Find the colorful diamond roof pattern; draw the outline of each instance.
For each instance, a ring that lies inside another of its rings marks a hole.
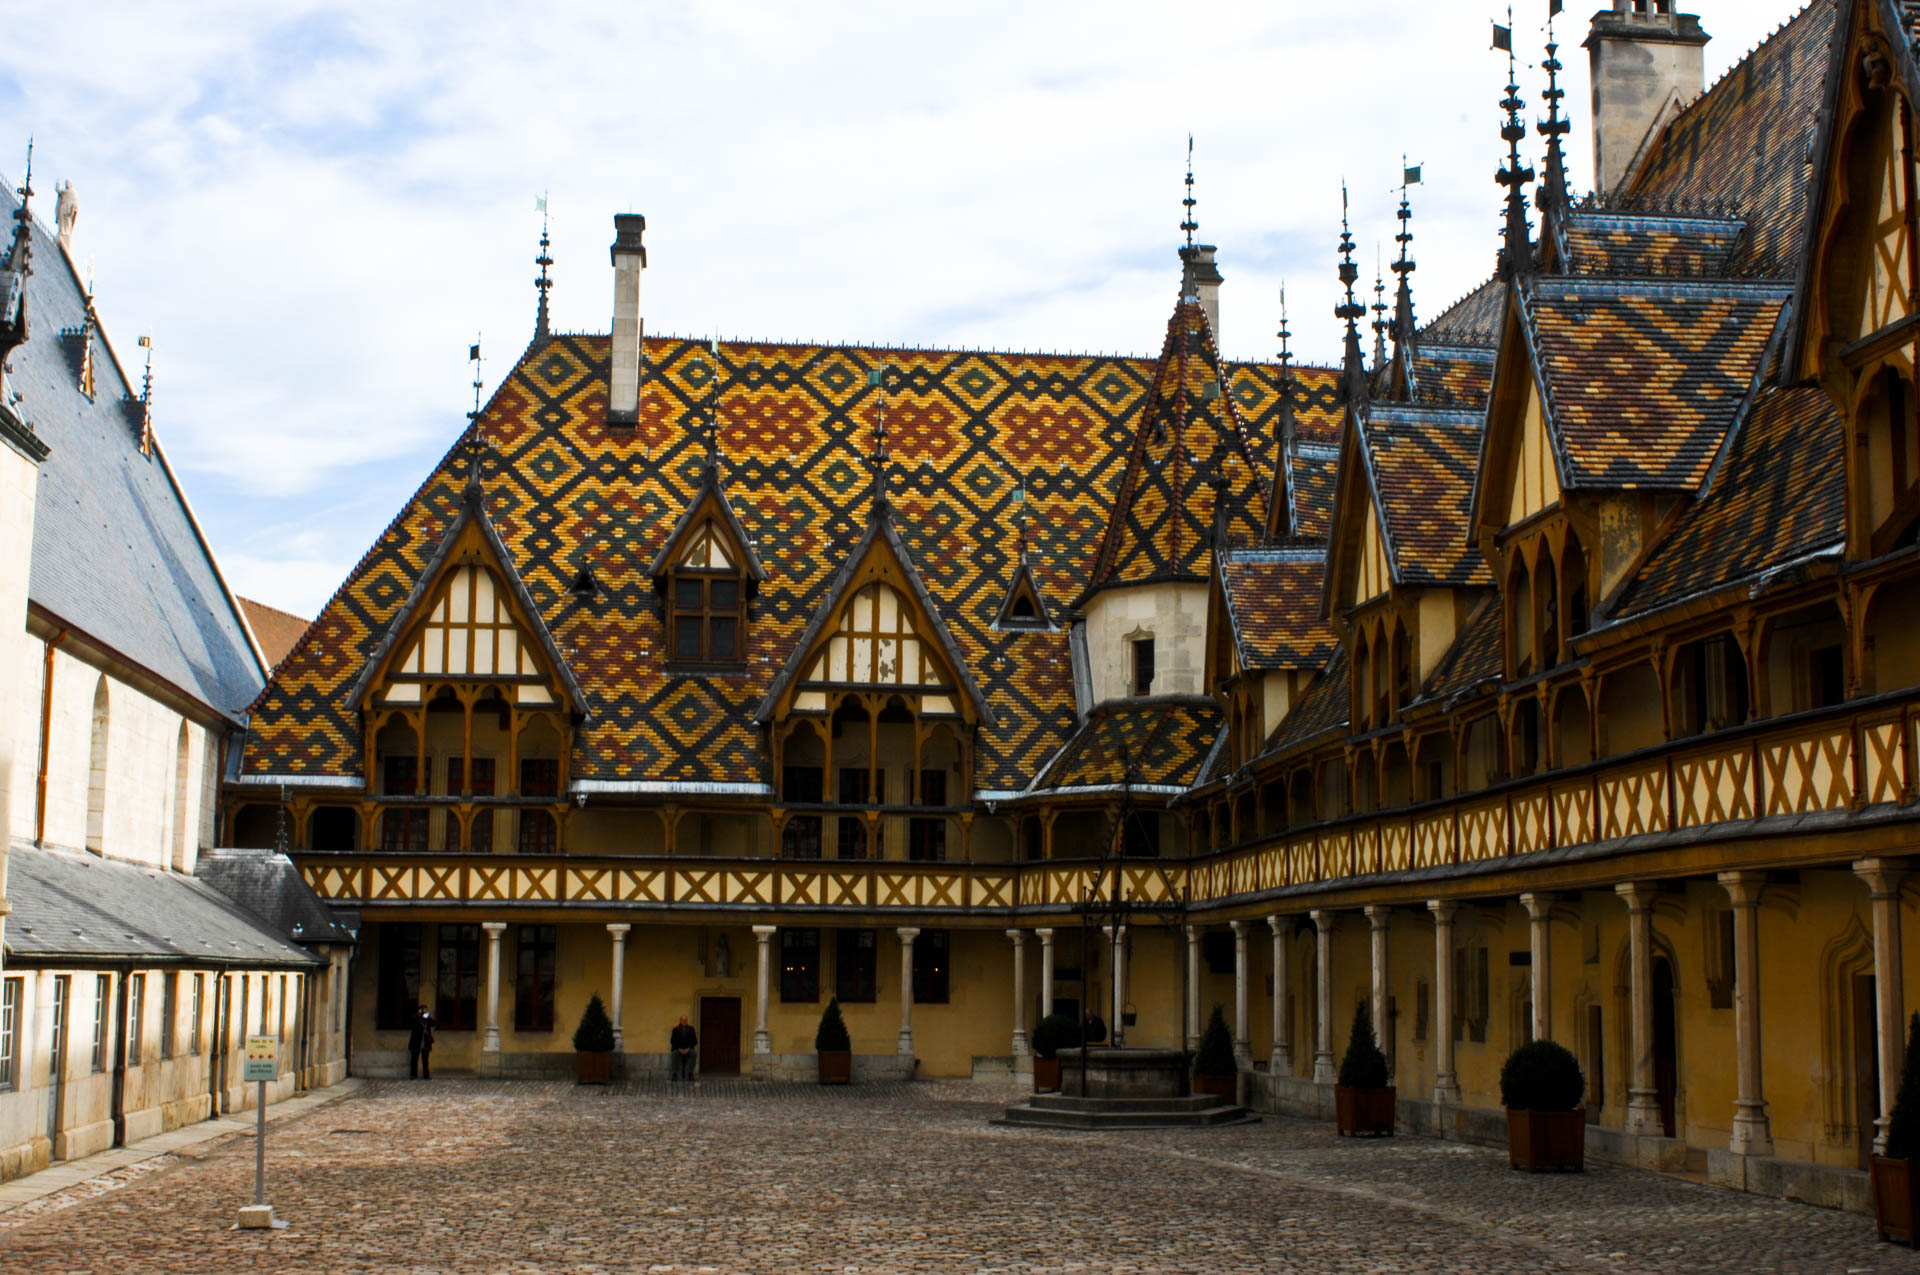
[[[1219,734],[1222,720],[1218,705],[1207,696],[1158,696],[1097,706],[1042,773],[1033,792],[1123,784],[1131,768],[1133,783],[1184,788],[1194,783]]]
[[[1253,670],[1316,669],[1323,665],[1337,641],[1331,626],[1321,618],[1320,600],[1325,561],[1324,545],[1310,548],[1264,549],[1234,548],[1224,555],[1221,564],[1222,590],[1242,666]]]
[[[1364,437],[1376,508],[1382,517],[1396,582],[1405,585],[1479,586],[1492,584],[1492,576],[1478,548],[1469,544],[1464,532],[1479,453],[1483,418],[1479,410],[1442,409],[1416,405],[1375,403],[1368,413]]]

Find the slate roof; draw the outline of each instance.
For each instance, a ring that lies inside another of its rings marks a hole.
[[[1493,347],[1498,342],[1501,323],[1505,316],[1507,287],[1504,281],[1496,277],[1488,280],[1455,302],[1417,332],[1416,349],[1427,344]]]
[[[1613,609],[1618,619],[1644,613],[1707,589],[1756,577],[1813,553],[1841,548],[1845,533],[1844,425],[1826,393],[1813,385],[1768,390],[1741,428],[1709,494],[1686,511]]]
[[[1470,613],[1451,646],[1416,697],[1416,703],[1442,701],[1487,682],[1501,678],[1504,672],[1504,654],[1502,640],[1504,604],[1499,593],[1491,593]]]
[[[1337,645],[1326,664],[1292,711],[1272,731],[1263,752],[1283,751],[1348,723],[1351,707],[1351,672],[1345,645]]]
[[[714,371],[707,341],[648,338],[638,427],[616,434],[605,426],[607,337],[562,335],[529,348],[499,386],[477,424],[493,450],[481,460],[486,507],[504,548],[578,680],[593,716],[577,731],[572,773],[578,781],[769,784],[772,777],[754,711],[822,602],[832,575],[865,527],[872,490],[864,458],[880,393],[867,386],[869,368],[887,366],[892,523],[994,716],[978,735],[977,784],[984,791],[1021,790],[1077,729],[1067,632],[996,630],[992,624],[1016,568],[1018,481],[1026,485],[1030,571],[1051,613],[1061,615],[1084,590],[1156,379],[1155,361],[1131,358],[727,342],[719,343],[721,482],[768,575],[750,609],[746,676],[668,670],[661,616],[648,566],[699,487]],[[243,773],[364,782],[360,723],[348,693],[456,516],[473,446],[462,434],[361,560],[256,701]],[[1230,363],[1220,403],[1230,400],[1258,474],[1272,474],[1279,399],[1277,366]],[[1331,437],[1335,418],[1331,371],[1297,367],[1296,421],[1302,437]],[[1178,525],[1211,530],[1211,488],[1187,483],[1181,490],[1208,503],[1181,510]],[[579,607],[566,591],[581,562],[590,562],[603,595]]]
[[[288,857],[270,850],[212,849],[200,852],[193,875],[230,900],[268,932],[295,943],[354,943],[354,933],[343,926],[330,908],[320,900]]]
[[[1441,406],[1484,405],[1491,391],[1491,383],[1497,351],[1493,346],[1439,345],[1416,345],[1414,363],[1414,400]]]
[[[269,667],[277,666],[305,631],[309,621],[251,599],[239,598],[238,600]]]
[[[1520,292],[1530,354],[1546,400],[1548,421],[1564,486],[1694,491],[1700,484],[1757,383],[1790,294],[1787,286],[1726,281],[1622,280],[1543,276],[1525,279]]]
[[[79,390],[79,379],[87,306],[84,288],[57,242],[35,223],[31,232],[31,274],[27,283],[28,341],[10,355],[8,384],[20,397],[20,410],[50,453],[40,466],[29,589],[29,600],[88,637],[145,668],[213,709],[234,716],[258,694],[264,674],[237,611],[160,447],[143,456],[137,388],[127,382],[98,329],[94,335],[95,396],[90,400]],[[15,210],[19,202],[7,194],[0,208]]]
[[[1218,704],[1209,696],[1169,695],[1112,701],[1098,706],[1043,770],[1031,792],[1121,784],[1126,777],[1129,758],[1138,784],[1186,788],[1195,782],[1222,729],[1222,717]]]
[[[1576,211],[1567,219],[1568,267],[1572,273],[1624,276],[1722,276],[1726,273],[1746,225],[1742,220],[1724,218],[1691,218],[1604,212]]]
[[[1709,208],[1746,219],[1747,228],[1728,264],[1731,275],[1789,279],[1795,274],[1809,219],[1809,185],[1815,171],[1806,158],[1823,116],[1833,62],[1832,44],[1837,28],[1838,0],[1814,0],[1667,125],[1653,141],[1618,202],[1628,210],[1669,211]]]
[[[324,962],[258,920],[207,881],[133,863],[76,852],[44,849],[16,840],[9,853],[8,897],[13,909],[5,927],[6,964],[30,967],[61,963],[136,960],[147,964],[208,963],[258,968],[311,967]]]
[[[1224,555],[1221,565],[1222,588],[1233,636],[1242,666],[1256,671],[1322,667],[1337,640],[1330,624],[1321,618],[1320,601],[1325,564],[1325,546],[1315,546],[1278,549],[1234,548]]]
[[[1376,511],[1381,515],[1397,583],[1467,586],[1492,584],[1492,577],[1477,546],[1469,545],[1464,531],[1479,454],[1483,418],[1480,411],[1375,402],[1368,411],[1363,438]]]

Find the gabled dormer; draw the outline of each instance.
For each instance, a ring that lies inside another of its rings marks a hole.
[[[749,601],[766,574],[753,549],[752,543],[721,487],[718,458],[710,454],[703,466],[700,486],[648,569],[663,600],[669,659],[678,665],[744,667],[748,643]]]
[[[994,628],[1002,630],[1031,631],[1052,631],[1054,627],[1045,601],[1038,588],[1024,553],[1018,563],[994,622]]]

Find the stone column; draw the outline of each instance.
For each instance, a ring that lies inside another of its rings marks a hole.
[[[1230,921],[1235,943],[1235,963],[1234,1050],[1236,1065],[1240,1070],[1250,1070],[1252,1065],[1250,1045],[1247,930],[1249,924],[1243,920]]]
[[[1123,1015],[1125,1003],[1125,940],[1127,927],[1123,924],[1118,926],[1103,926],[1103,932],[1109,936],[1111,943],[1111,1011],[1109,1021],[1109,1043],[1117,1047],[1124,1043]]]
[[[1652,945],[1651,913],[1654,889],[1644,881],[1617,884],[1616,893],[1628,904],[1629,916],[1631,1030],[1633,1067],[1630,1078],[1625,1131],[1639,1136],[1663,1136],[1664,1130],[1654,1073],[1653,1048]]]
[[[1763,874],[1752,872],[1724,872],[1717,877],[1732,899],[1734,918],[1734,1000],[1736,1033],[1737,1093],[1729,1149],[1738,1155],[1769,1156],[1774,1154],[1767,1105],[1763,1097],[1757,909],[1764,882]]]
[[[1042,928],[1035,931],[1041,942],[1041,994],[1040,1013],[1043,1018],[1053,1015],[1054,955],[1053,941],[1055,932],[1050,928]]]
[[[1877,1036],[1881,1115],[1876,1119],[1875,1153],[1884,1153],[1887,1124],[1896,1095],[1903,1061],[1905,1026],[1902,969],[1903,952],[1899,892],[1904,869],[1900,862],[1883,859],[1855,861],[1852,869],[1869,886],[1872,904]]]
[[[1013,944],[1013,995],[1014,1005],[1011,1050],[1016,1066],[1029,1055],[1028,1035],[1026,1026],[1025,1007],[1024,949],[1025,932],[1018,929],[1010,929],[1005,932]]]
[[[624,966],[624,953],[626,940],[632,926],[627,923],[609,923],[606,927],[612,937],[612,949],[611,1014],[614,1032],[614,1048],[616,1053],[624,1053],[623,1006]]]
[[[1333,912],[1325,909],[1314,909],[1309,913],[1317,929],[1317,969],[1316,1009],[1317,1037],[1315,1046],[1313,1079],[1316,1084],[1333,1084],[1336,1079],[1332,1032],[1332,974],[1331,965]]]
[[[499,1001],[501,950],[501,938],[507,926],[505,922],[482,922],[482,927],[488,937],[488,975],[486,1005],[486,1023],[483,1040],[483,1052],[499,1052],[501,1048],[499,1025]]]
[[[1188,924],[1185,928],[1186,940],[1186,974],[1187,996],[1185,1033],[1188,1051],[1197,1051],[1201,1033],[1202,1015],[1201,948],[1199,927]]]
[[[1266,918],[1273,935],[1273,1010],[1272,1043],[1269,1067],[1269,1075],[1291,1074],[1292,1068],[1289,1035],[1290,1024],[1287,1013],[1288,970],[1286,938],[1285,934],[1286,918],[1276,914]]]
[[[906,1060],[910,1077],[914,1046],[912,1031],[913,981],[913,955],[914,941],[920,931],[917,927],[899,927],[896,931],[901,947],[900,997],[901,1019],[897,1045],[897,1055]]]
[[[1530,924],[1530,978],[1532,997],[1531,1028],[1535,1040],[1552,1040],[1551,993],[1551,962],[1549,920],[1551,901],[1547,895],[1529,892],[1518,896],[1527,912]]]
[[[1458,905],[1450,901],[1432,900],[1427,904],[1435,925],[1435,976],[1431,1030],[1437,1046],[1433,1102],[1437,1105],[1458,1105],[1462,1100],[1455,1067],[1455,1045],[1453,1028],[1454,1002],[1452,947],[1453,920]]]
[[[1376,1038],[1383,1052],[1392,1058],[1394,1052],[1387,1046],[1390,1027],[1388,1019],[1388,927],[1392,910],[1384,906],[1372,905],[1364,909],[1370,924],[1371,962],[1370,1012],[1372,1016]]]
[[[756,1057],[771,1055],[771,1040],[769,1028],[769,1017],[771,957],[771,941],[778,928],[771,925],[756,925],[751,928],[757,940],[757,995],[756,1024],[751,1049]]]

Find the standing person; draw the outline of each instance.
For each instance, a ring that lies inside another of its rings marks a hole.
[[[409,1059],[409,1077],[430,1080],[430,1054],[434,1044],[433,1021],[431,1014],[424,1005],[419,1005],[417,1017],[411,1023],[408,1045]]]
[[[694,1077],[695,1051],[698,1043],[697,1035],[686,1016],[681,1016],[678,1024],[670,1033],[670,1046],[672,1066],[671,1079],[675,1081],[684,1080],[691,1082]]]

